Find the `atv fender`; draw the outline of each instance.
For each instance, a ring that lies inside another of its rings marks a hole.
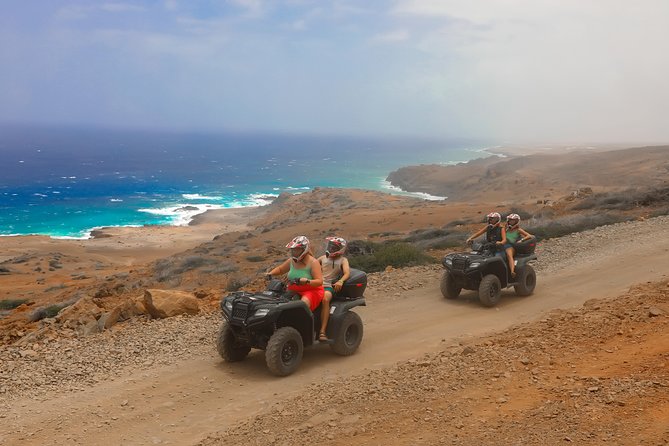
[[[328,338],[329,337],[334,339],[336,332],[337,334],[343,321],[345,314],[349,312],[353,308],[359,306],[367,306],[364,298],[359,299],[344,301],[335,301],[331,302],[330,313],[330,318],[327,327]]]

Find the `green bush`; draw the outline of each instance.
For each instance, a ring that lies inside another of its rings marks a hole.
[[[27,300],[29,299],[6,299],[4,300],[0,300],[0,310],[10,310],[16,308],[21,305],[29,301]]]
[[[426,264],[436,262],[433,258],[424,253],[416,247],[404,242],[388,242],[390,243],[378,244],[369,243],[372,252],[367,254],[355,255],[348,257],[351,267],[369,272],[383,271],[387,266],[398,267],[412,266]]]

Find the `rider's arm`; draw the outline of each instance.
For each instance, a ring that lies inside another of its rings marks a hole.
[[[470,241],[478,237],[484,233],[486,231],[487,227],[487,226],[482,228],[474,234],[467,239],[470,240]]]
[[[336,281],[338,282],[333,283],[333,287],[336,292],[339,292],[343,286],[344,282],[350,277],[350,269],[348,259],[344,257],[341,264],[342,272],[342,276]]]
[[[506,230],[502,225],[501,230],[502,241],[497,242],[497,244],[502,245],[506,244],[507,243]]]
[[[525,241],[535,237],[526,231],[520,228],[519,227],[519,231],[522,236],[523,237],[519,240],[521,241]]]
[[[287,259],[280,265],[272,269],[268,274],[271,275],[279,275],[287,273],[290,269],[290,259]]]

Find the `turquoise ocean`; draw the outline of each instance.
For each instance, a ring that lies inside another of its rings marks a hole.
[[[216,134],[156,131],[138,131],[64,127],[0,126],[0,236],[35,234],[69,238],[88,238],[92,229],[109,226],[185,225],[196,215],[207,210],[267,204],[281,192],[300,193],[319,187],[359,188],[403,194],[384,181],[388,173],[402,166],[431,163],[452,164],[486,156],[490,142],[459,139],[345,137],[258,133],[228,133]],[[445,198],[416,194],[425,199],[441,199]]]

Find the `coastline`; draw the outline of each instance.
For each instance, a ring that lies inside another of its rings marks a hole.
[[[45,235],[19,235],[0,237],[0,262],[35,253],[55,252],[85,261],[101,262],[126,265],[143,263],[183,251],[210,240],[215,236],[224,233],[247,230],[250,219],[259,213],[260,206],[252,207],[216,209],[207,211],[194,217],[187,226],[162,225],[130,226],[110,226],[93,229],[96,235],[85,239],[52,237]]]

